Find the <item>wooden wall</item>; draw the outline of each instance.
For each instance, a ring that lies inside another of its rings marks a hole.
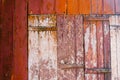
[[[53,13],[60,14],[120,14],[120,0],[35,0],[37,1],[33,0],[29,0],[28,13],[31,14],[55,14]]]
[[[30,14],[120,14],[120,0],[28,0],[28,2],[27,4],[27,0],[0,0],[0,80],[27,80],[27,15]],[[28,8],[27,7],[28,4]],[[28,11],[26,10],[28,9]]]

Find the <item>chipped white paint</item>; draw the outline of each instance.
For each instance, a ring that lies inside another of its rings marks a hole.
[[[107,35],[109,33],[109,29],[107,28],[109,28],[105,22],[104,27],[104,35]]]
[[[36,31],[38,30],[34,31],[30,30],[31,31],[27,31],[29,32],[28,41],[28,47],[29,45],[28,49],[29,53],[28,58],[28,66],[29,80],[57,80],[57,40],[56,31]],[[42,27],[43,26],[48,27],[52,27],[54,26],[55,28],[56,23],[54,22],[56,22],[54,17],[56,16],[38,15],[30,15],[28,21],[28,26],[31,27],[38,27],[38,26]]]
[[[92,24],[92,28],[93,32],[91,32],[91,44],[94,56],[95,54],[96,56],[96,47],[97,49],[96,45],[97,47],[96,43],[97,39],[96,41],[96,25],[94,24]]]
[[[120,53],[119,55],[120,51],[120,27],[112,26],[110,28],[111,42],[111,60],[112,74],[112,80],[119,80],[120,76]],[[115,25],[120,26],[120,16],[116,15],[117,16],[111,16],[110,19],[110,25]]]
[[[85,35],[85,53],[89,52],[88,51],[89,46],[90,34],[90,28],[89,26],[86,30]]]
[[[38,27],[36,26],[45,27],[55,27],[56,25],[56,16],[54,15],[29,15],[28,18],[28,26],[33,26],[36,27],[34,26]]]

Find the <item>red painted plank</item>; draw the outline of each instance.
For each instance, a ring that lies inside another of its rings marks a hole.
[[[2,0],[0,0],[0,43],[1,45],[2,39],[2,34],[1,36],[2,28],[1,30],[2,26]],[[2,72],[3,74],[2,69],[3,71],[2,66],[2,57],[1,52],[2,54],[1,50],[2,46],[0,45],[0,80],[2,80]]]
[[[15,9],[14,16],[15,14],[14,19],[14,33],[13,31],[14,35],[14,49],[13,47],[14,51],[14,72],[12,80],[27,80],[27,74],[28,76],[27,69],[27,64],[28,64],[27,60],[28,62],[27,58],[28,54],[27,56],[27,36],[28,38],[27,33],[27,4],[26,0],[16,0],[15,3]]]
[[[91,5],[90,0],[78,0],[79,6],[78,4],[79,9],[79,13],[82,14],[90,14],[90,3]]]
[[[97,0],[97,4],[98,8],[97,6],[98,10],[97,8],[98,11],[98,14],[103,14],[103,0]]]
[[[75,46],[76,60],[76,64],[81,65],[79,64],[83,65],[84,63],[84,59],[83,46],[83,17],[80,15],[76,15],[75,18],[74,22],[75,20],[75,27],[74,25],[75,29],[75,39],[76,43],[75,41]],[[76,74],[77,72],[77,80],[84,80],[84,68],[78,68]]]
[[[13,70],[12,71],[13,67],[13,14],[14,0],[8,1],[8,0],[6,1],[2,0],[1,5],[0,7],[2,12],[0,12],[1,21],[0,22],[0,32],[1,30],[0,35],[0,39],[1,37],[0,44],[0,51],[1,57],[2,61],[1,59],[2,67],[1,65],[2,70],[0,72],[1,72],[0,76],[1,80],[10,80],[12,76]]]
[[[120,0],[115,0],[116,8],[116,14],[120,14]]]
[[[41,14],[51,14],[55,13],[55,0],[41,0],[41,2],[39,6],[40,7],[41,7]],[[40,5],[41,5],[42,6],[40,6]]]
[[[56,6],[55,4],[56,9],[55,7],[56,10],[57,15],[58,14],[62,14],[66,13],[66,0],[56,0]]]
[[[109,22],[108,21],[104,21],[103,25],[104,24],[103,28],[104,26],[104,67],[107,68],[111,68],[111,58],[110,54],[111,56],[110,51],[110,29]],[[105,80],[111,80],[111,74],[110,73],[108,74],[105,75]]]
[[[59,73],[58,79],[61,80],[65,79],[66,80],[74,80],[76,79],[75,74],[75,69],[69,68],[71,69],[63,69],[64,65],[74,64],[75,62],[75,56],[74,47],[75,49],[74,40],[74,26],[73,22],[74,20],[74,16],[70,15],[65,16],[57,17],[59,18],[58,21],[61,21],[56,23],[58,23],[58,36],[59,34],[58,39],[58,61],[59,59],[58,63],[59,69],[58,73]],[[60,47],[59,49],[59,46],[62,46],[63,48]],[[61,31],[60,33],[59,31],[60,29]],[[62,29],[60,28],[61,26],[62,28]],[[61,23],[59,22],[63,22]]]
[[[114,8],[115,10],[114,5],[114,0],[104,0],[104,14],[114,14],[115,12],[115,11]]]
[[[85,42],[85,68],[96,68],[97,66],[97,47],[96,32],[96,22],[85,22],[84,25],[84,30],[85,34],[84,38]],[[97,75],[95,74],[90,74],[86,72],[85,77],[86,80],[97,80]]]
[[[79,9],[78,4],[79,6],[78,0],[68,0],[67,3],[67,10],[68,14],[79,14]]]
[[[97,60],[98,62],[97,67],[100,68],[104,68],[104,58],[103,45],[104,44],[103,41],[103,31],[104,33],[103,28],[102,21],[98,21],[97,24],[97,53],[98,59]],[[98,78],[101,80],[104,80],[104,74],[98,74]]]
[[[98,12],[98,0],[92,0],[91,3],[91,13],[93,14],[97,14]]]
[[[41,12],[41,7],[42,3],[40,2],[43,0],[27,0],[29,1],[28,4],[28,13],[31,14],[40,14]]]

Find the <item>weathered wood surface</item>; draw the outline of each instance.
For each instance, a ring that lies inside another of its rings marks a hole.
[[[85,48],[84,46],[85,52],[85,71],[86,69],[85,74],[86,72],[85,76],[87,80],[111,80],[111,74],[109,73],[103,73],[95,71],[95,69],[111,69],[111,61],[110,46],[110,31],[109,27],[110,29],[109,22],[107,21],[101,21],[103,20],[99,21],[92,20],[90,21],[85,21],[84,24],[84,42]]]
[[[29,76],[29,80],[57,80],[57,38],[56,31],[39,31],[35,30],[37,31],[32,31],[32,28],[31,29],[30,31],[29,29],[28,45],[29,45],[28,50],[29,51],[28,58],[28,63],[29,65],[28,70]],[[47,15],[49,16],[45,15],[31,15],[30,17],[29,15],[28,21],[29,21],[28,25],[30,25],[27,27],[37,27],[37,28],[42,27],[53,27],[53,26],[55,27],[56,22],[53,22],[57,19],[54,20],[53,16]]]
[[[120,26],[119,28],[120,22],[120,16],[114,15],[116,16],[111,16],[110,19],[110,29],[111,43],[111,60],[112,74],[112,80],[119,80],[120,78],[120,71],[119,73],[120,69],[120,53],[119,55],[120,51]]]
[[[61,31],[58,31],[58,35],[61,35],[60,37],[58,36],[58,46],[64,47],[62,49],[62,50],[61,52],[61,48],[58,47],[58,70],[59,68],[58,73],[58,79],[61,80],[65,80],[63,79],[68,80],[76,80],[76,75],[75,77],[76,70],[71,68],[72,69],[63,70],[61,66],[65,64],[67,65],[72,64],[76,63],[75,62],[75,53],[74,48],[75,50],[74,37],[74,16],[69,16],[65,15],[67,16],[60,17],[60,19],[58,15],[58,21],[59,19],[58,24],[58,30],[60,30],[62,27],[62,30]],[[59,22],[60,20],[64,21],[63,23]],[[63,44],[59,44],[59,42],[61,43]],[[60,25],[63,24],[62,26]]]
[[[29,0],[29,4],[28,8],[29,10],[29,14],[54,14],[52,13],[61,14],[120,14],[120,10],[119,6],[120,2],[119,0],[39,0],[33,1],[35,0]]]

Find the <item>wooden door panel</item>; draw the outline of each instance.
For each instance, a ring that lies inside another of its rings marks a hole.
[[[85,47],[84,45],[85,51],[85,71],[86,69],[85,74],[86,72],[85,77],[85,79],[88,80],[111,80],[111,65],[110,61],[111,63],[110,45],[110,31],[109,27],[110,28],[109,24],[108,19],[105,19],[105,16],[104,16],[100,18],[100,16],[96,17],[98,16],[89,16],[89,18],[86,18],[84,22],[84,43]]]
[[[58,47],[58,56],[57,54],[58,58],[58,69],[59,67],[58,76],[59,76],[58,79],[61,80],[65,80],[63,79],[68,80],[75,80],[76,78],[75,73],[75,69],[70,68],[72,69],[67,68],[69,67],[67,66],[75,63],[75,57],[74,46],[75,48],[74,43],[74,30],[73,32],[74,28],[74,23],[73,25],[74,16],[58,16],[58,26],[57,24],[58,30],[58,46],[61,46],[60,48]],[[62,49],[61,51],[61,47],[63,47]],[[63,28],[62,29],[62,30],[59,29]]]

